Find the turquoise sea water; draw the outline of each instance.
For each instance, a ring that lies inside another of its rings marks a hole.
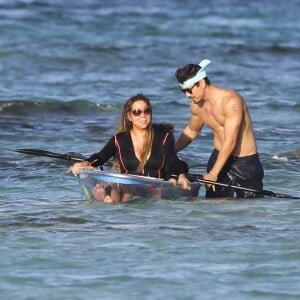
[[[263,198],[252,200],[205,200],[203,187],[198,199],[191,202],[177,202],[152,199],[125,205],[99,205],[83,201],[76,178],[66,173],[69,163],[57,160],[18,154],[7,149],[36,148],[62,153],[72,151],[87,155],[99,150],[116,129],[122,102],[140,91],[152,99],[155,121],[173,122],[177,137],[189,118],[188,101],[179,90],[174,76],[175,70],[187,63],[197,63],[205,57],[212,60],[207,73],[215,85],[238,90],[247,101],[252,118],[260,154],[265,170],[264,189],[299,196],[300,137],[300,40],[299,1],[224,1],[150,1],[144,4],[134,0],[101,2],[94,0],[65,2],[54,0],[0,1],[0,253],[0,299],[299,299],[300,261],[300,200]],[[190,163],[193,173],[203,174],[212,147],[210,130],[205,129],[199,138],[179,154]]]

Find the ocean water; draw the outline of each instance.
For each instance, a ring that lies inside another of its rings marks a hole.
[[[61,153],[76,152],[87,155],[99,150],[115,131],[123,102],[136,93],[143,92],[153,101],[154,121],[173,122],[177,138],[189,117],[189,100],[179,91],[174,75],[176,69],[187,63],[199,63],[204,57],[212,60],[207,73],[214,84],[239,91],[247,102],[252,118],[259,151],[265,170],[264,189],[299,196],[300,137],[300,25],[298,0],[280,1],[243,1],[239,0],[185,1],[119,1],[0,0],[0,254],[0,299],[299,299],[300,295],[300,200],[266,197],[253,200],[204,200],[204,188],[200,190],[199,198],[191,202],[148,199],[130,204],[110,205],[88,203],[82,199],[77,179],[66,173],[70,163],[59,160],[19,154],[8,149],[35,148]],[[180,153],[195,173],[203,174],[212,147],[210,130],[205,129],[199,138]]]

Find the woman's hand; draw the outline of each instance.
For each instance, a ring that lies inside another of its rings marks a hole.
[[[168,179],[169,182],[173,183],[174,187],[177,183],[177,181],[174,177],[170,177],[172,178]]]
[[[77,177],[80,171],[80,170],[84,169],[88,169],[92,170],[97,169],[91,165],[90,162],[86,161],[82,161],[84,162],[78,162],[74,164],[68,169],[67,173],[73,172],[71,173],[76,177]]]
[[[186,176],[185,174],[181,174],[178,176],[178,180],[177,183],[181,185],[182,185],[183,189],[189,189],[187,190],[191,189],[191,185],[189,180]]]

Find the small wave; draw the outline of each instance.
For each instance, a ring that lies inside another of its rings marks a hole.
[[[289,109],[291,108],[296,110],[300,108],[300,104],[297,101],[293,100],[279,99],[274,100],[268,101],[268,104],[267,104],[270,108],[282,110],[283,108],[285,109]]]
[[[281,44],[263,45],[265,44],[259,45],[254,45],[250,46],[246,43],[237,43],[237,44],[230,45],[232,46],[228,50],[230,54],[234,54],[238,53],[242,51],[245,53],[249,52],[254,53],[252,52],[273,54],[273,55],[277,54],[281,55],[282,54],[291,54],[289,55],[297,54],[299,53],[299,49],[298,45],[286,44]]]
[[[288,151],[273,155],[269,156],[267,154],[266,159],[270,159],[270,158],[276,162],[287,162],[293,160],[298,160],[300,157],[300,149],[291,149],[293,150],[288,150]]]
[[[117,108],[110,105],[105,105],[100,103],[96,103],[85,100],[75,100],[67,102],[56,100],[51,100],[47,101],[43,100],[42,101],[36,100],[27,101],[19,100],[10,100],[6,101],[0,101],[0,115],[14,115],[41,114],[45,113],[46,114],[88,114],[95,113],[103,111],[115,110]]]
[[[281,54],[285,54],[288,53],[292,54],[293,53],[299,53],[299,48],[297,46],[291,45],[287,45],[273,44],[273,45],[269,47],[270,52]]]
[[[291,159],[300,158],[300,148],[298,149],[296,149],[290,150],[286,152],[282,153],[275,157],[278,157],[278,159],[286,159],[284,158],[289,159],[289,158]]]
[[[44,219],[30,217],[26,217],[20,216],[25,220],[20,220],[16,219],[11,221],[12,220],[3,221],[0,225],[1,228],[11,228],[9,227],[18,228],[34,228],[47,227],[60,226],[64,224],[71,224],[80,225],[88,223],[89,221],[83,218],[69,217],[60,217],[56,218]]]
[[[260,153],[260,157],[263,165],[266,170],[280,170],[285,169],[285,171],[292,172],[298,172],[299,168],[299,166],[300,160],[299,162],[300,154],[300,149],[293,149],[295,150],[290,150],[282,153],[276,154],[270,154]]]
[[[272,157],[272,159],[280,161],[284,161],[284,162],[288,161],[288,158],[284,156],[281,156],[281,157],[277,155],[276,155]]]

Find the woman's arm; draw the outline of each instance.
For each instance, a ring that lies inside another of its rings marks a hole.
[[[82,162],[78,162],[73,165],[68,169],[68,173],[72,172],[74,176],[77,176],[82,169],[94,169],[102,165],[106,162],[113,156],[115,155],[116,151],[115,143],[114,141],[114,137],[112,137],[107,144],[103,147],[101,151],[90,156],[87,160]]]
[[[96,153],[95,153],[88,158],[87,161],[90,162],[93,167],[97,167],[101,166],[105,163],[113,156],[116,154],[115,140],[115,136],[113,136],[108,142],[102,149],[102,150]]]

